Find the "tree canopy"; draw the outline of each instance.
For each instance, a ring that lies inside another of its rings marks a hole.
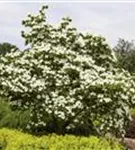
[[[118,43],[117,44],[114,48],[118,61],[118,67],[122,68],[129,71],[132,75],[133,74],[135,73],[135,46],[134,41],[128,41],[123,39],[119,39]]]
[[[12,48],[13,49],[17,50],[18,48],[16,46],[6,42],[2,43],[0,43],[0,55],[2,55],[2,56],[10,52],[11,52]]]

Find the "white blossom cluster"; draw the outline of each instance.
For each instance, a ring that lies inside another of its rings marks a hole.
[[[71,27],[69,18],[63,19],[60,25],[55,27],[47,23],[46,20],[43,7],[40,11],[39,15],[35,16],[29,15],[27,19],[23,23],[26,27],[30,27],[30,31],[27,33],[23,32],[23,35],[26,40],[26,43],[32,47],[28,50],[11,52],[0,60],[0,85],[1,89],[0,91],[2,95],[4,94],[10,98],[11,104],[23,108],[31,110],[31,119],[28,126],[31,129],[36,129],[43,128],[47,130],[50,124],[53,124],[59,131],[68,131],[74,129],[79,125],[83,125],[90,129],[94,126],[95,130],[100,134],[104,134],[110,132],[114,134],[123,135],[129,119],[128,108],[135,103],[135,87],[134,83],[130,74],[122,70],[115,68],[116,59],[114,53],[105,42],[103,38],[77,32],[77,30]]]

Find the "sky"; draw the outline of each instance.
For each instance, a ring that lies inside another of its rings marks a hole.
[[[68,1],[70,2],[41,2],[43,3],[33,2],[25,3],[18,0],[18,2],[12,2],[8,1],[8,3],[4,2],[4,3],[0,1],[0,35],[1,33],[0,39],[0,43],[4,42],[8,42],[12,44],[16,45],[21,49],[25,48],[24,47],[24,41],[22,37],[21,36],[21,30],[23,30],[23,28],[22,23],[21,25],[22,20],[26,18],[28,13],[34,14],[39,12],[38,11],[42,5],[46,5],[46,3],[49,7],[47,14],[48,21],[55,25],[59,23],[61,19],[62,18],[68,16],[73,20],[72,22],[73,26],[77,28],[79,31],[91,33],[95,35],[99,35],[105,37],[110,46],[114,47],[117,43],[119,38],[123,38],[130,41],[135,39],[135,3],[119,2],[120,3],[114,2],[110,3],[106,2],[94,2],[96,3],[88,2],[77,2],[70,0]]]

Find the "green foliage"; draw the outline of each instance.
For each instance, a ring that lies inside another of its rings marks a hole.
[[[114,49],[115,50],[118,61],[118,67],[123,68],[133,74],[134,72],[135,74],[135,46],[134,41],[127,41],[123,39],[119,39],[118,43]]]
[[[135,108],[131,108],[130,111],[131,115],[134,115],[135,113]]]
[[[61,134],[70,133],[78,133],[90,135],[94,133],[100,135],[105,135],[108,133],[118,136],[124,136],[126,127],[127,127],[130,117],[129,113],[129,109],[135,102],[135,85],[129,73],[123,70],[115,68],[115,64],[117,63],[114,53],[102,37],[94,36],[90,34],[84,34],[79,32],[71,26],[71,20],[68,18],[64,18],[58,26],[52,26],[46,21],[45,12],[45,6],[40,11],[38,15],[34,16],[30,15],[28,17],[23,23],[25,27],[29,27],[29,32],[23,32],[22,34],[30,48],[29,50],[12,52],[7,54],[1,58],[0,67],[0,94],[9,97],[12,106],[22,109],[26,109],[30,111],[30,120],[27,127],[30,131],[39,132],[47,132],[51,133],[53,132]]]
[[[4,42],[6,43],[1,43],[0,46],[0,56],[3,56],[8,53],[11,52],[12,49],[17,50],[19,49],[16,47],[16,46],[9,43],[8,43]]]
[[[9,107],[9,103],[6,99],[2,99],[1,97],[0,102],[0,128],[4,127],[11,128],[21,129],[25,130],[29,120],[29,112],[27,111],[16,110],[12,110],[10,106]]]
[[[3,147],[5,147],[5,150],[125,150],[125,148],[119,143],[114,138],[113,140],[102,138],[98,138],[93,136],[89,137],[83,137],[67,135],[63,136],[59,136],[54,134],[47,136],[37,137],[27,134],[22,133],[15,130],[1,129],[0,132],[0,142]]]

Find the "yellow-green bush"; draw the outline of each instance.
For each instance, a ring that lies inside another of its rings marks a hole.
[[[93,136],[89,137],[82,137],[69,135],[61,136],[53,134],[46,136],[38,137],[28,134],[20,132],[16,130],[2,129],[0,129],[0,150],[122,150],[126,149],[115,140],[108,140],[104,138],[98,138]]]

